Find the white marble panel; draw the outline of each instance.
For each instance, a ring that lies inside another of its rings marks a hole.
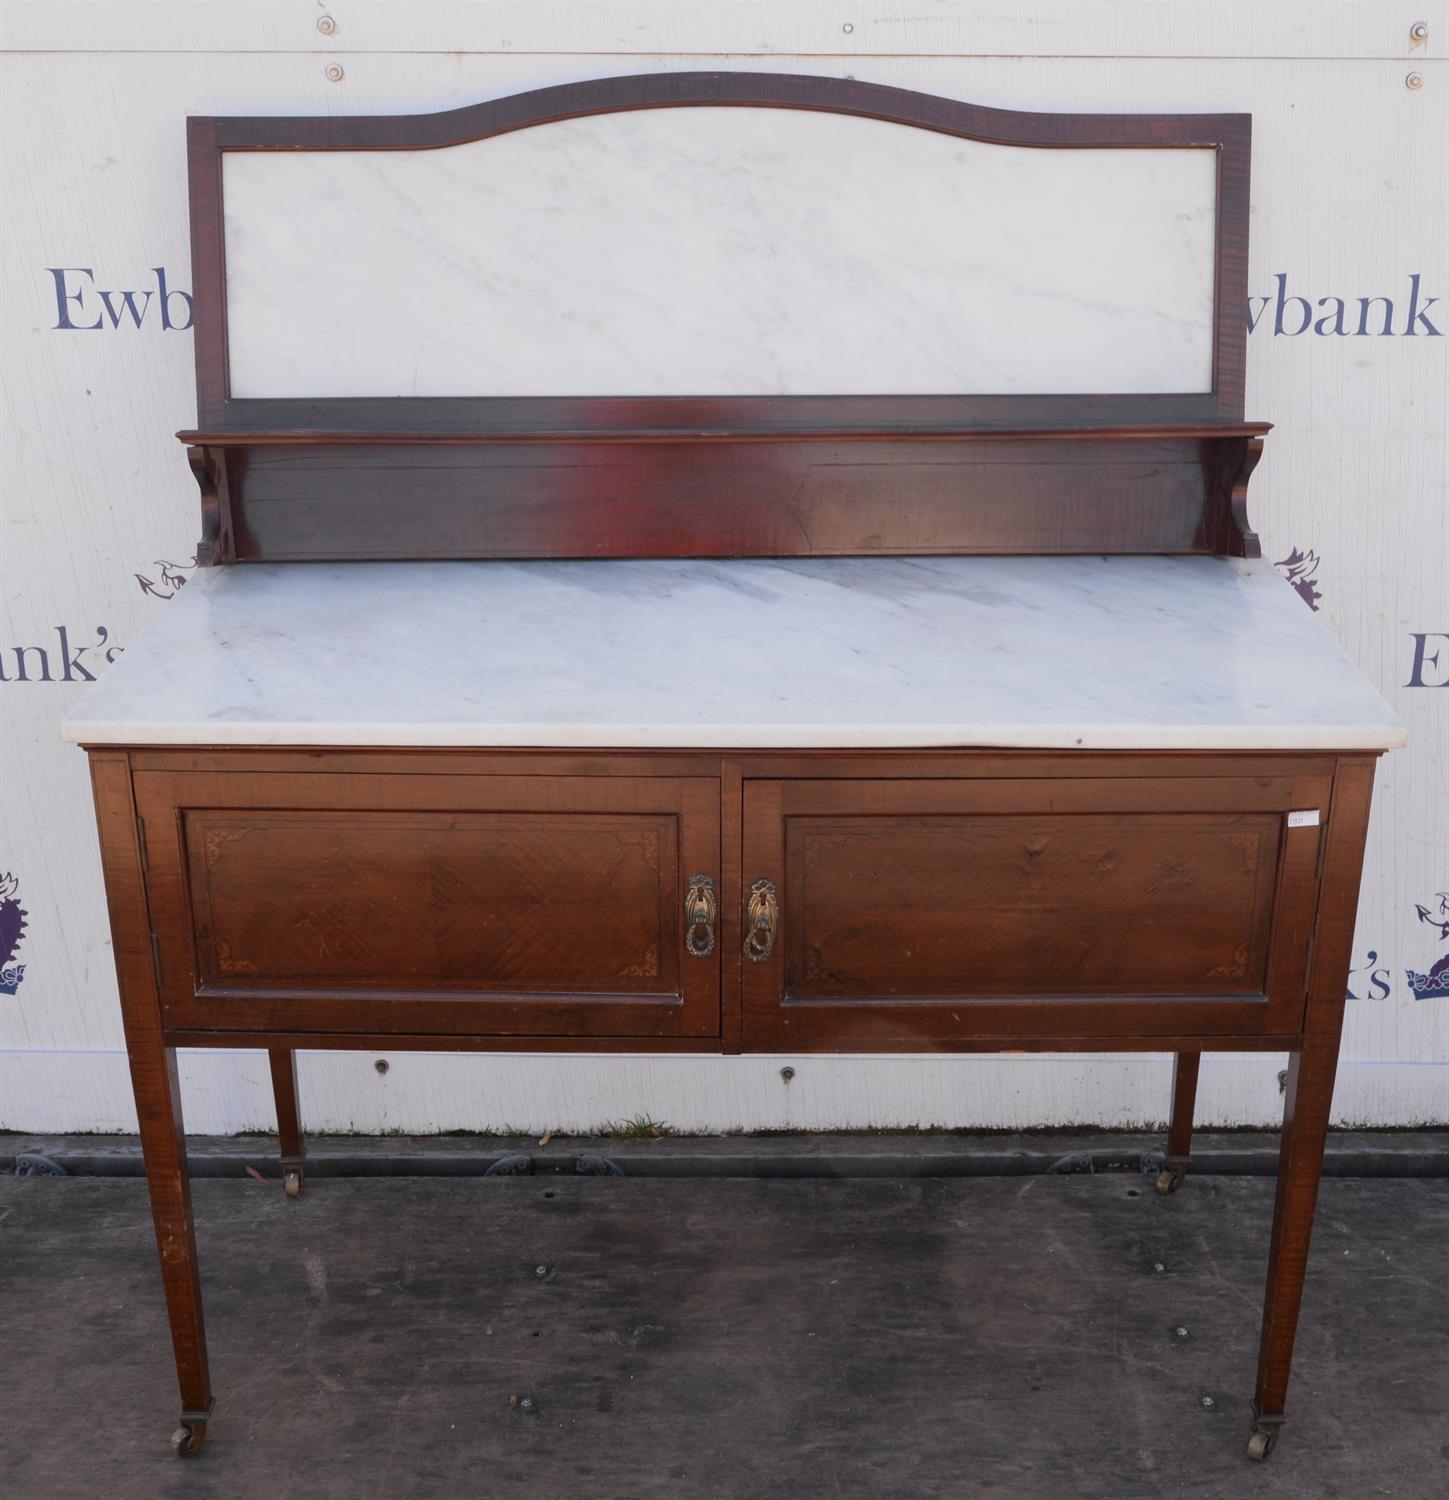
[[[1207,149],[1055,149],[989,145],[912,127],[828,113],[762,108],[685,107],[585,117],[432,151],[227,152],[223,164],[231,384],[234,397],[1205,392],[1211,385],[1216,156]]]
[[[986,746],[1175,749],[1383,749],[1404,743],[1404,731],[1388,706],[1270,564],[1215,557],[1118,556],[265,564],[201,570],[66,718],[64,736],[79,743],[811,748]]]

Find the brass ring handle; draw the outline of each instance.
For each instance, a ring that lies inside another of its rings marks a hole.
[[[743,953],[753,962],[762,962],[768,959],[773,950],[778,927],[779,911],[775,884],[762,878],[752,885],[746,911],[746,928]]]
[[[684,915],[685,930],[684,939],[687,952],[693,957],[705,957],[714,951],[717,905],[712,878],[697,873],[691,880],[686,893]]]

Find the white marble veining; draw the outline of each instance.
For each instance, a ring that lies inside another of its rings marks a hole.
[[[760,108],[683,107],[585,117],[431,151],[226,152],[223,169],[231,383],[236,397],[1204,392],[1211,382],[1216,153],[1206,149],[1057,149],[989,145],[912,127],[828,113]]]
[[[1271,565],[1223,558],[1124,556],[274,564],[205,570],[156,616],[63,723],[65,739],[88,744],[675,747],[1391,748],[1405,742],[1403,726]]]

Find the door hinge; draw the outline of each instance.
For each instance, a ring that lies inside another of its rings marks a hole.
[[[137,814],[136,823],[139,854],[141,867],[143,874],[149,874],[149,862],[144,818]]]
[[[163,986],[163,978],[159,939],[155,930],[149,933],[151,946],[156,987],[159,991]]]

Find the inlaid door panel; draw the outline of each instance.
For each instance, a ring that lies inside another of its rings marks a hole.
[[[745,789],[745,880],[774,903],[773,933],[747,943],[742,967],[746,1046],[933,1047],[973,1037],[1294,1032],[1302,1022],[1308,941],[1316,898],[1316,854],[1330,786],[1328,778],[982,781],[751,781]]]
[[[464,1030],[503,1035],[716,1035],[719,1027],[719,952],[702,904],[686,919],[691,892],[718,905],[719,784],[710,778],[201,774],[139,773],[136,777],[165,1015],[170,1025],[208,1027],[251,1025],[308,1030]]]

